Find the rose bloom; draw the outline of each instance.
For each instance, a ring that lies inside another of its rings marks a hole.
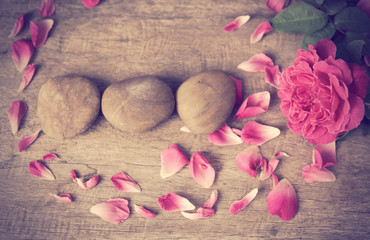
[[[365,72],[365,68],[357,64],[347,64],[343,59],[335,59],[336,47],[332,41],[327,39],[323,39],[314,46],[309,45],[309,51],[298,49],[296,58],[292,66],[287,67],[282,73],[278,95],[281,100],[281,109],[283,113],[288,119],[288,126],[294,133],[303,135],[309,143],[320,144],[326,144],[334,141],[342,134],[358,126],[364,116],[364,105],[363,100],[365,97],[368,89],[369,79]]]

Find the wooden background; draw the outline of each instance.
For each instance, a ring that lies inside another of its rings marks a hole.
[[[263,73],[247,73],[237,69],[237,65],[257,53],[265,52],[283,69],[291,64],[302,39],[301,35],[288,35],[272,32],[260,42],[253,45],[249,44],[249,37],[260,22],[273,18],[274,14],[268,10],[262,0],[234,0],[230,1],[214,0],[103,0],[94,9],[88,9],[78,0],[56,0],[56,13],[50,17],[56,21],[45,45],[36,50],[31,62],[37,64],[37,72],[32,82],[22,94],[16,94],[22,75],[16,69],[11,57],[12,40],[7,37],[20,13],[25,14],[26,24],[22,32],[14,40],[21,38],[30,38],[29,21],[37,21],[42,19],[38,13],[42,0],[0,0],[0,7],[0,184],[0,239],[227,239],[364,239],[369,236],[370,226],[369,149],[370,141],[368,136],[369,126],[363,124],[337,145],[338,166],[330,167],[337,177],[337,181],[333,183],[305,183],[301,171],[302,167],[310,163],[313,146],[287,129],[286,120],[280,111],[276,90],[265,83]],[[242,128],[250,119],[278,127],[283,131],[279,137],[261,146],[262,154],[269,160],[276,151],[285,151],[293,156],[281,160],[276,172],[279,178],[288,178],[297,191],[299,210],[295,218],[288,222],[281,221],[279,217],[270,215],[267,210],[266,200],[272,185],[272,180],[259,181],[238,170],[235,161],[236,155],[246,148],[246,144],[227,147],[217,147],[208,142],[207,136],[199,136],[181,132],[182,123],[175,112],[169,120],[152,130],[142,134],[128,134],[113,128],[100,114],[95,124],[85,133],[70,140],[58,141],[41,134],[38,140],[21,154],[17,149],[17,141],[37,130],[36,101],[39,89],[49,78],[59,75],[80,75],[94,81],[102,91],[112,82],[144,75],[155,75],[167,82],[175,91],[179,84],[191,76],[205,70],[222,70],[243,80],[244,96],[268,89],[273,97],[268,112],[248,119],[227,121],[232,127]],[[203,189],[193,180],[187,167],[175,176],[165,179],[160,178],[160,151],[172,143],[179,144],[189,157],[196,151],[203,153],[216,170],[216,180],[211,189]],[[157,204],[157,197],[172,192],[185,196],[198,207],[203,205],[213,189],[219,190],[219,199],[216,204],[216,214],[210,219],[195,221],[187,220],[179,213],[170,213],[162,211]],[[114,197],[123,197],[129,199],[132,213],[129,219],[118,225],[111,224],[90,213],[89,207]],[[61,159],[46,164],[56,175],[56,181],[41,180],[29,174],[27,168],[30,161],[38,159],[50,152],[57,153]],[[7,115],[10,103],[15,100],[25,100],[29,108],[17,135],[12,135]],[[141,193],[123,193],[116,190],[110,180],[110,176],[121,171],[126,172],[144,189]],[[73,168],[82,176],[87,177],[98,174],[102,179],[98,186],[90,190],[83,190],[73,183],[69,172]],[[243,211],[235,215],[230,215],[228,210],[231,203],[239,199],[255,187],[259,187],[259,193],[254,201]],[[223,31],[223,27],[237,16],[251,14],[251,20],[237,31],[230,33]],[[145,219],[133,211],[133,204],[144,205],[159,215],[153,219]],[[49,193],[70,193],[75,200],[72,204],[58,202]]]

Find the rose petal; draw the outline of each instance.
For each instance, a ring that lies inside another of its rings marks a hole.
[[[9,109],[8,116],[11,127],[12,133],[15,134],[18,132],[19,127],[20,123],[28,109],[26,103],[22,101],[13,101]]]
[[[157,214],[154,213],[146,209],[142,206],[137,206],[139,205],[134,204],[134,207],[135,211],[141,215],[146,218],[154,218]]]
[[[243,25],[249,21],[250,17],[249,15],[242,15],[244,16],[239,16],[225,26],[224,29],[225,31],[230,32],[236,30]]]
[[[293,218],[296,214],[298,210],[298,204],[295,190],[291,183],[286,179],[281,179],[268,195],[267,200],[267,206],[268,210],[271,215],[277,215],[284,221],[288,221]]]
[[[188,127],[184,126],[183,125],[180,129],[180,131],[187,132],[187,133],[191,133],[191,131]]]
[[[184,217],[189,219],[192,220],[196,220],[208,218],[214,215],[215,212],[214,209],[210,208],[201,207],[199,208],[198,208],[196,212],[192,213],[186,212],[181,212]]]
[[[265,69],[265,74],[266,72],[265,78],[265,82],[266,82],[276,88],[279,88],[280,86],[280,81],[281,73],[279,69],[279,66],[275,65],[276,66],[266,66]]]
[[[8,38],[12,38],[16,36],[21,30],[23,28],[24,22],[24,17],[22,13],[19,18],[17,20],[11,32],[8,37]]]
[[[218,192],[219,191],[215,190],[213,191],[212,192],[210,198],[204,203],[203,207],[206,208],[212,208],[216,202],[218,198]]]
[[[350,114],[350,119],[344,130],[347,131],[351,130],[358,127],[360,124],[365,114],[365,108],[362,98],[354,94],[349,94],[348,100],[351,106],[349,114]]]
[[[268,8],[272,11],[276,13],[280,13],[283,9],[287,7],[290,1],[291,0],[267,0],[266,3],[267,8]]]
[[[50,153],[43,156],[43,158],[44,161],[49,161],[55,159],[59,159],[59,158],[56,154],[52,153]]]
[[[169,212],[178,211],[184,211],[191,210],[195,209],[195,206],[187,199],[179,195],[173,193],[169,193],[167,194],[162,196],[158,198],[158,203],[162,209]]]
[[[205,188],[210,188],[212,185],[214,181],[215,177],[215,172],[214,168],[210,165],[206,158],[198,152],[197,152],[192,155],[190,160],[189,167],[191,174],[196,182]]]
[[[33,64],[29,64],[25,69],[25,71],[23,75],[23,78],[19,87],[17,91],[19,93],[21,92],[28,86],[32,79],[34,75],[35,71],[35,65]]]
[[[236,90],[236,99],[235,103],[234,107],[235,106],[239,105],[242,101],[243,100],[242,85],[242,81],[232,76],[229,77],[234,81],[234,83]]]
[[[82,2],[86,7],[91,8],[96,6],[100,1],[101,0],[82,0]]]
[[[50,31],[54,23],[55,22],[51,19],[47,19],[37,22],[30,21],[30,29],[32,40],[34,47],[40,47],[44,45],[48,36],[49,31]]]
[[[264,165],[263,163],[261,166],[261,172],[259,178],[259,180],[265,180],[269,178],[275,170],[276,169],[279,162],[279,160],[277,159],[271,159],[267,164],[266,160]]]
[[[290,155],[285,152],[280,151],[276,153],[275,153],[273,157],[279,157],[283,156],[286,157],[290,157]]]
[[[280,135],[280,131],[278,128],[270,126],[260,124],[254,121],[251,121],[246,124],[242,130],[242,133],[241,137],[242,141],[250,144],[257,145],[259,146],[272,139]]]
[[[47,17],[53,15],[55,11],[55,7],[54,0],[42,0],[42,5],[40,10],[39,13],[42,17]]]
[[[234,145],[238,144],[243,143],[240,137],[234,133],[234,131],[225,123],[223,126],[214,132],[208,135],[208,140],[212,143],[218,146],[223,146]]]
[[[189,162],[186,156],[182,151],[178,145],[174,144],[173,144],[162,150],[161,155],[161,169],[160,174],[162,178],[166,178],[171,176],[175,174],[181,170],[185,165],[189,163]]]
[[[312,163],[316,163],[320,168],[325,167],[336,165],[337,165],[336,156],[336,144],[334,140],[333,142],[332,142],[328,144],[318,144],[314,146],[313,154],[313,158],[314,162]]]
[[[128,206],[128,202],[126,199],[122,198],[114,198],[109,200],[95,205],[90,208],[90,212],[97,215],[106,221],[116,224],[117,224],[126,220],[130,215],[130,211]]]
[[[25,137],[20,140],[18,144],[18,148],[19,152],[21,152],[25,149],[29,147],[37,138],[38,137],[41,130],[37,130],[36,132],[29,136]]]
[[[116,174],[111,177],[111,181],[114,185],[117,190],[124,192],[141,192],[141,188],[131,177],[124,173],[121,172]]]
[[[15,64],[18,71],[20,72],[24,70],[28,64],[33,54],[34,50],[34,48],[32,42],[28,40],[22,39],[12,43],[12,58]]]
[[[77,176],[75,171],[73,170],[71,170],[70,173],[72,177],[74,183],[75,182],[77,181]]]
[[[51,171],[43,164],[39,161],[38,160],[34,160],[29,163],[28,170],[30,174],[37,177],[42,178],[46,180],[55,180],[55,177]]]
[[[330,171],[328,169],[320,167],[318,164],[312,164],[310,165],[304,166],[302,169],[302,173],[304,177],[304,179],[307,183],[318,182],[334,182],[336,179],[335,175]]]
[[[255,55],[246,61],[243,62],[238,65],[237,67],[242,70],[249,72],[264,72],[266,66],[274,66],[273,60],[263,53],[260,53]]]
[[[73,200],[70,194],[60,194],[58,195],[54,194],[51,196],[53,196],[57,199],[64,202],[68,203],[72,203],[73,201]]]
[[[236,201],[232,203],[229,210],[230,214],[235,214],[241,211],[242,210],[252,202],[255,198],[258,192],[258,188],[254,188],[253,190],[246,195],[240,200]]]
[[[276,187],[279,181],[278,182],[278,177],[273,173],[272,173],[273,187],[274,189]]]
[[[250,43],[252,44],[256,43],[262,39],[264,35],[274,30],[273,28],[268,21],[266,21],[262,23],[258,25],[258,26],[251,36],[250,39]]]
[[[248,147],[236,156],[236,161],[238,169],[243,171],[249,174],[251,177],[256,178],[257,174],[257,167],[258,169],[261,165],[262,161],[262,156],[258,147],[253,145]]]
[[[99,183],[100,179],[100,177],[98,175],[94,176],[85,182],[84,182],[79,178],[77,178],[76,172],[73,170],[71,170],[70,173],[74,182],[78,182],[77,183],[81,188],[86,189],[90,189],[94,187]]]
[[[234,117],[236,120],[253,116],[266,112],[269,106],[270,100],[270,93],[267,91],[263,91],[265,92],[261,92],[253,94],[246,98],[236,113]]]
[[[335,43],[330,40],[326,38],[322,38],[319,42],[317,42],[314,48],[321,59],[324,60],[326,59],[330,56],[334,58],[335,58],[337,49]]]
[[[365,67],[358,64],[349,64],[353,80],[351,84],[348,88],[349,88],[349,92],[354,93],[363,99],[366,97],[367,91],[369,84],[369,77],[366,73],[366,69]],[[369,63],[368,66],[370,66]],[[366,56],[369,57],[370,57],[370,56]]]

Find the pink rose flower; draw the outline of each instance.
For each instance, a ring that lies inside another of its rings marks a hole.
[[[280,106],[283,113],[288,119],[288,126],[294,133],[303,135],[309,143],[320,144],[326,144],[336,140],[339,135],[358,126],[363,118],[364,114],[364,105],[363,100],[366,94],[369,82],[369,78],[365,72],[365,68],[356,64],[347,64],[343,59],[335,59],[336,47],[332,41],[327,39],[323,39],[314,46],[309,45],[309,51],[301,49],[297,49],[297,56],[292,66],[287,67],[282,73],[278,95],[281,100]]]

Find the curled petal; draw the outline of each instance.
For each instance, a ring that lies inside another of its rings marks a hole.
[[[13,101],[9,109],[8,116],[11,127],[12,133],[15,134],[18,132],[19,127],[20,123],[24,116],[27,111],[27,106],[25,102],[21,101]]]
[[[258,147],[253,145],[248,147],[236,156],[236,161],[238,169],[243,171],[249,174],[251,177],[256,178],[257,174],[257,168],[261,167],[262,161],[262,156]]]
[[[141,188],[131,177],[124,173],[121,172],[116,174],[111,177],[111,181],[118,190],[124,192],[141,192]]]
[[[229,210],[230,214],[235,214],[239,212],[245,208],[247,206],[254,200],[258,192],[258,188],[256,188],[254,189],[246,195],[240,200],[236,201],[232,203]]]
[[[197,152],[192,155],[192,156],[190,160],[189,167],[191,174],[196,182],[205,188],[210,188],[212,185],[214,181],[215,177],[215,172],[214,168],[210,165],[206,158],[198,152]]]
[[[234,117],[236,120],[253,116],[266,112],[269,106],[270,100],[270,93],[267,91],[262,92],[256,93],[247,97],[238,110]]]
[[[187,212],[181,212],[184,217],[187,218],[191,220],[196,220],[208,218],[214,215],[215,212],[214,209],[210,208],[200,207],[197,211],[193,213]]]
[[[238,65],[238,68],[245,71],[250,72],[264,72],[266,66],[274,66],[273,60],[263,53],[260,53],[255,55],[246,61],[243,62]]]
[[[160,174],[162,178],[166,178],[171,176],[175,174],[181,170],[185,165],[189,163],[189,162],[186,156],[177,144],[173,144],[165,148],[161,153],[161,169]]]
[[[195,206],[187,199],[179,195],[173,193],[169,193],[167,194],[162,196],[158,198],[158,203],[160,207],[164,210],[169,212],[176,211],[186,211],[195,209]]]
[[[28,40],[22,39],[12,43],[12,58],[15,64],[18,71],[20,72],[24,70],[28,64],[34,52],[34,48],[32,42]]]
[[[44,164],[37,160],[36,160],[29,162],[28,170],[30,174],[37,177],[42,178],[46,180],[55,180],[55,176],[54,175]]]
[[[265,159],[265,163],[261,165],[261,174],[260,172],[259,180],[264,180],[268,179],[275,170],[276,169],[279,162],[279,160],[277,159],[272,159],[267,163]]]
[[[236,90],[236,97],[235,106],[239,105],[242,101],[243,100],[242,85],[242,81],[232,76],[229,77],[234,81],[234,83]]]
[[[51,196],[53,196],[57,199],[64,202],[68,203],[72,203],[73,201],[73,200],[70,194],[60,194],[58,195],[54,194]]]
[[[134,207],[135,211],[141,215],[146,218],[154,218],[157,214],[154,213],[148,210],[142,206],[137,206],[139,205],[134,204]]]
[[[49,161],[55,159],[59,159],[59,158],[56,154],[52,153],[48,154],[47,154],[43,156],[43,160],[45,161]]]
[[[240,137],[236,134],[234,132],[226,123],[223,126],[214,132],[208,135],[208,140],[212,143],[219,146],[223,146],[234,145],[238,144],[243,143]]]
[[[16,36],[21,30],[23,28],[24,22],[24,17],[22,13],[19,18],[17,20],[11,32],[8,37],[8,38],[12,38]]]
[[[75,171],[73,170],[71,170],[70,173],[72,177],[74,183],[75,182],[77,181],[77,176]]]
[[[249,15],[242,15],[244,16],[239,16],[225,26],[224,29],[225,31],[230,32],[236,30],[243,25],[249,21],[250,17]]]
[[[273,28],[268,21],[262,22],[264,23],[259,24],[257,28],[251,36],[250,39],[250,43],[253,44],[261,40],[265,34],[266,34],[274,30]]]
[[[273,173],[272,174],[273,187],[274,189],[277,185],[279,181],[277,176]]]
[[[180,131],[184,132],[191,133],[191,131],[188,127],[184,126],[183,125],[180,129]]]
[[[325,60],[326,59],[330,56],[334,58],[335,58],[337,50],[337,48],[335,44],[330,40],[326,38],[322,38],[319,42],[317,42],[314,48],[321,59]]]
[[[283,9],[287,7],[290,1],[291,0],[267,0],[266,2],[266,6],[272,11],[276,13],[280,13]]]
[[[212,192],[210,198],[204,203],[203,207],[206,208],[212,208],[216,202],[218,198],[218,192],[219,191],[215,190],[213,191]]]
[[[321,167],[317,164],[312,164],[310,165],[304,166],[302,169],[302,173],[304,177],[304,179],[307,183],[318,182],[334,182],[336,179],[335,175],[325,167],[323,168]]]
[[[82,2],[86,7],[91,8],[95,7],[100,1],[101,0],[82,0]]]
[[[25,72],[24,72],[22,81],[17,91],[19,93],[21,92],[28,86],[32,79],[34,75],[35,71],[35,66],[34,64],[30,64],[25,68]]]
[[[97,215],[106,221],[116,224],[117,224],[126,220],[130,215],[130,211],[128,206],[128,202],[126,199],[122,198],[114,198],[107,201],[97,204],[90,208],[90,212]]]
[[[38,137],[41,130],[37,130],[36,132],[29,136],[25,137],[20,140],[18,144],[18,148],[19,152],[21,152],[25,149],[29,147],[37,138]]]
[[[98,175],[94,176],[85,182],[83,182],[79,177],[78,179],[74,170],[71,170],[70,172],[74,182],[78,182],[77,183],[81,188],[86,189],[90,189],[94,187],[99,183],[100,179],[100,177]]]
[[[291,183],[286,179],[281,179],[268,195],[267,200],[267,206],[268,210],[271,215],[277,215],[284,221],[288,221],[293,218],[296,214],[298,210],[298,204],[295,190]]]
[[[280,151],[276,153],[275,153],[273,157],[279,157],[283,156],[286,157],[290,157],[290,155],[285,152],[281,151]]]
[[[281,73],[279,69],[279,66],[275,65],[276,66],[266,66],[265,69],[265,74],[266,72],[265,78],[265,82],[271,85],[276,88],[279,88],[280,86],[280,81]]]
[[[243,142],[246,142],[253,145],[257,145],[259,146],[272,139],[280,135],[280,131],[278,128],[270,126],[260,124],[254,121],[251,121],[246,124],[242,130],[242,133],[241,138]]]
[[[55,10],[55,7],[54,0],[42,0],[42,5],[40,10],[39,13],[42,17],[48,17],[54,14]]]
[[[46,41],[48,34],[52,27],[54,23],[55,22],[51,19],[47,19],[37,22],[30,21],[30,29],[32,40],[34,47],[40,47],[44,45]]]

